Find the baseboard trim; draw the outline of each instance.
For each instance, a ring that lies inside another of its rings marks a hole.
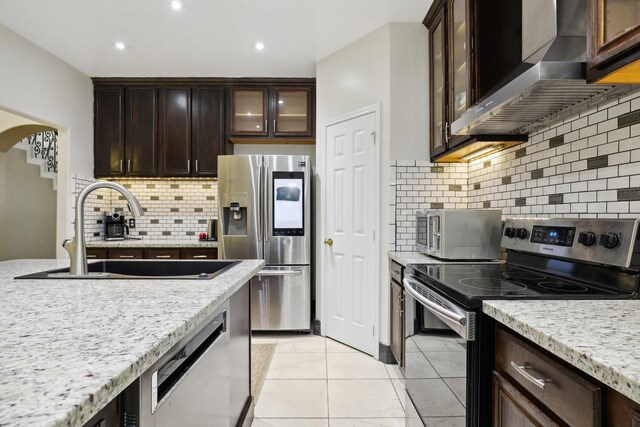
[[[379,361],[386,364],[397,364],[397,362],[391,350],[390,346],[379,343]]]
[[[319,319],[315,319],[312,323],[312,333],[316,335],[321,335],[321,322]]]

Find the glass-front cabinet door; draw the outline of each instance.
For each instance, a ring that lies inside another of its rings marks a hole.
[[[300,88],[300,89],[287,88],[285,89],[275,89],[275,117],[273,120],[273,131],[274,135],[290,135],[311,136],[310,93],[309,89]]]
[[[588,0],[588,23],[587,27],[588,35],[587,78],[588,82],[632,84],[640,84],[640,0]]]
[[[451,20],[451,38],[450,55],[452,63],[452,82],[451,86],[452,92],[451,104],[452,110],[452,117],[451,122],[456,120],[466,111],[468,104],[469,79],[467,53],[467,0],[451,0],[450,12]]]
[[[430,107],[431,113],[430,140],[431,156],[438,154],[446,149],[447,127],[446,122],[447,118],[446,81],[446,62],[445,49],[446,43],[445,32],[444,9],[436,17],[430,27],[429,40],[431,81],[430,82]]]
[[[267,111],[268,89],[257,88],[259,89],[232,89],[231,134],[236,135],[268,135]]]
[[[602,0],[602,40],[604,45],[624,36],[628,33],[640,26],[640,1],[636,0]]]

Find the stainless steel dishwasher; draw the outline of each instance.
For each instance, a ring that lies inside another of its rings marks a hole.
[[[206,427],[230,426],[230,415],[229,334],[227,330],[227,314],[229,305],[228,301],[204,322],[204,326],[189,334],[175,345],[138,379],[124,391],[122,397],[121,419],[123,427]]]

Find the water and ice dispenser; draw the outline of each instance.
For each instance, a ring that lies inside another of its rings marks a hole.
[[[222,199],[224,220],[222,234],[228,236],[247,235],[247,193],[224,193]]]

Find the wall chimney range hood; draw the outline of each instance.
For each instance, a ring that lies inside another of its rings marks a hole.
[[[607,99],[629,91],[629,86],[586,84],[586,0],[522,0],[522,64],[506,79],[507,83],[500,85],[463,114],[460,118],[452,123],[451,130],[454,135],[525,134],[565,117],[575,114]]]

